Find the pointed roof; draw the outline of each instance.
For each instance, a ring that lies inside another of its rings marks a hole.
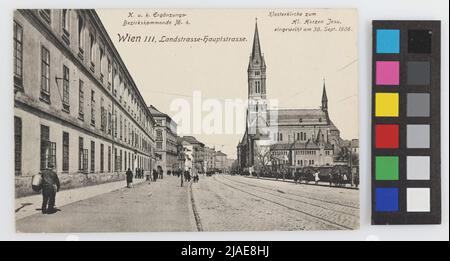
[[[205,144],[199,141],[193,136],[184,136],[182,137],[183,141],[184,141],[193,145],[196,144],[197,144],[203,147],[204,145]]]
[[[152,115],[153,116],[159,116],[164,117],[168,116],[168,115],[158,110],[155,106],[151,105],[149,107],[150,112]]]
[[[317,132],[316,143],[321,144],[325,143],[325,139],[324,137],[321,129],[319,129],[318,134]]]
[[[261,55],[261,51],[259,37],[257,21],[257,19],[256,18],[255,25],[255,29],[253,43],[252,54],[252,59],[259,58],[263,55]]]
[[[323,81],[323,91],[322,98],[322,102],[324,102],[328,101],[326,91],[325,82],[325,78]]]
[[[227,154],[226,154],[221,151],[218,151],[214,154],[217,156],[227,156]]]

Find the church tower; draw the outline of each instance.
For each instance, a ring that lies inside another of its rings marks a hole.
[[[247,72],[248,74],[248,106],[247,121],[250,133],[248,134],[253,134],[257,136],[261,135],[267,132],[267,111],[266,88],[266,66],[264,58],[261,51],[257,21],[255,23],[255,29],[253,41],[252,52],[250,58]]]
[[[326,90],[325,83],[325,78],[323,81],[323,86],[322,103],[322,108],[321,106],[322,111],[324,111],[327,115],[327,119],[328,117],[328,102]]]

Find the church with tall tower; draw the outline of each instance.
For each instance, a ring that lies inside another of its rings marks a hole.
[[[339,150],[343,141],[340,136],[340,132],[329,117],[328,97],[326,91],[325,79],[323,80],[321,105],[316,109],[291,108],[287,109],[270,109],[267,102],[266,69],[266,63],[261,47],[257,21],[256,20],[251,53],[247,70],[248,80],[248,105],[246,113],[246,127],[245,132],[237,147],[237,156],[240,170],[253,170],[258,166],[261,155],[261,147],[268,148],[270,155],[270,161],[277,161],[293,168],[311,166],[333,165],[334,156]]]

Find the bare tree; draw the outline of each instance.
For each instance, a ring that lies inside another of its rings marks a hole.
[[[264,173],[268,171],[270,167],[271,161],[271,153],[270,146],[258,146],[256,150],[255,170],[256,170],[259,179],[259,175],[262,171]]]

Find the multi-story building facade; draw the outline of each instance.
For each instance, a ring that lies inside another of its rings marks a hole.
[[[170,172],[176,169],[178,165],[177,150],[177,124],[172,120],[170,116],[158,110],[158,109],[151,105],[149,109],[156,123],[155,130],[155,140],[156,151],[155,151],[157,162],[156,160],[156,165],[161,167],[165,173]]]
[[[329,144],[320,145],[315,143],[309,143],[305,144],[299,143],[293,144],[283,143],[279,143],[271,146],[271,150],[270,151],[271,155],[270,160],[273,165],[283,165],[291,166],[295,168],[307,167],[309,166],[314,167],[332,165],[333,163],[333,147]]]
[[[215,148],[213,148],[205,146],[204,153],[205,171],[206,172],[211,172],[215,171],[216,166],[215,165],[215,155],[216,153]]]
[[[193,145],[186,141],[182,139],[181,142],[183,149],[183,162],[181,162],[181,164],[180,168],[181,168],[186,171],[192,171],[194,166],[194,156],[195,158],[194,149],[194,145]]]
[[[221,151],[217,151],[215,154],[215,164],[216,170],[217,170],[222,173],[226,172],[227,168],[227,155]]]
[[[42,9],[18,10],[14,12],[14,56],[14,93],[15,171],[17,180],[30,176],[50,167],[54,167],[58,175],[83,175],[90,174],[101,175],[109,173],[123,173],[127,168],[134,169],[139,168],[149,171],[154,164],[154,128],[155,122],[145,102],[119,54],[94,10]]]
[[[194,137],[192,136],[183,136],[182,138],[184,147],[189,147],[188,149],[192,150],[192,156],[191,154],[192,162],[192,170],[197,172],[198,174],[203,173],[205,168],[204,166],[205,160],[204,156],[205,152],[205,144],[199,141]]]

